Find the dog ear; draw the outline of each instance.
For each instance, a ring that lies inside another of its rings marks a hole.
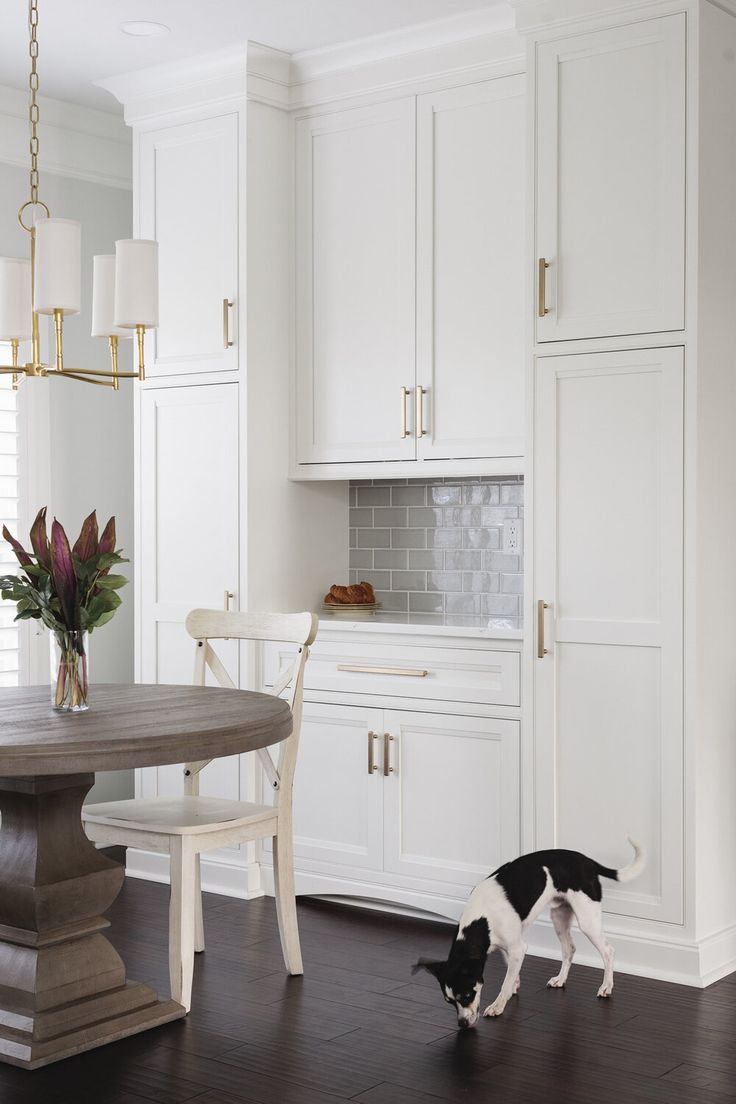
[[[424,959],[419,959],[413,966],[411,972],[413,976],[420,971],[425,970],[440,980],[441,975],[445,968],[446,962],[435,961]]]

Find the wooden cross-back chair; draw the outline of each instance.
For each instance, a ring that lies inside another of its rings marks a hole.
[[[293,860],[292,789],[301,725],[304,671],[310,645],[316,636],[318,620],[313,614],[254,614],[197,609],[188,614],[185,628],[195,641],[194,685],[205,686],[208,668],[220,686],[237,689],[210,642],[231,639],[293,643],[299,647],[294,661],[272,689],[272,694],[281,695],[290,687],[287,697],[293,714],[293,734],[280,744],[276,763],[267,747],[257,752],[275,798],[272,806],[199,795],[199,775],[211,759],[184,764],[184,796],[176,798],[135,799],[85,806],[82,813],[88,837],[105,846],[118,845],[169,854],[171,889],[169,935],[169,960],[172,997],[190,1010],[195,952],[205,950],[200,874],[200,853],[209,850],[268,837],[274,837],[273,858],[276,907],[282,950],[288,972],[294,976],[303,972],[296,913]]]

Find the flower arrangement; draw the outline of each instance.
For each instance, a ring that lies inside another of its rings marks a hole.
[[[49,539],[46,524],[47,507],[43,507],[37,514],[30,532],[31,554],[3,527],[3,537],[11,545],[22,570],[19,574],[0,577],[0,593],[2,599],[16,601],[17,607],[16,620],[38,620],[50,630],[56,651],[55,677],[52,683],[52,704],[59,710],[79,711],[87,708],[89,692],[87,633],[111,620],[122,598],[115,592],[127,583],[126,576],[110,573],[111,567],[127,561],[116,547],[115,517],[110,517],[100,537],[95,510],[86,518],[76,542],[71,547],[63,526],[54,518]]]

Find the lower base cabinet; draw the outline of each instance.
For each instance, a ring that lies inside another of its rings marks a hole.
[[[519,854],[519,721],[437,714],[399,709],[377,709],[309,702],[305,706],[294,792],[295,869],[308,872],[312,879],[321,872],[329,878],[336,894],[341,879],[364,884],[367,897],[372,883],[396,887],[395,901],[410,900],[412,891],[424,897],[464,899],[475,884],[503,862]]]

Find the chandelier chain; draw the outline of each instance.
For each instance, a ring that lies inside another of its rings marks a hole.
[[[29,0],[29,54],[31,61],[29,77],[30,101],[29,107],[30,141],[29,146],[31,161],[31,165],[29,177],[31,204],[38,204],[39,179],[38,164],[39,140],[38,136],[39,108],[37,100],[37,95],[39,87],[39,80],[37,68],[38,48],[37,28],[38,24],[38,0]]]

